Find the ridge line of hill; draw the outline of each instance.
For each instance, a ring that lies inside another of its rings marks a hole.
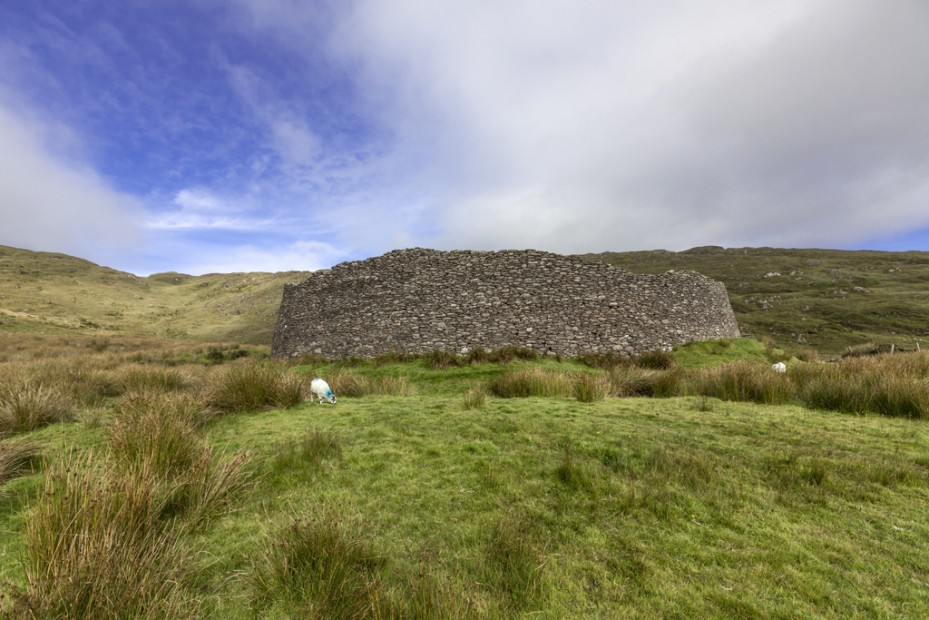
[[[700,247],[678,252],[662,250],[581,254],[583,260],[603,262],[639,273],[662,273],[669,270],[692,270],[725,283],[743,334],[772,339],[775,344],[789,349],[810,348],[829,354],[863,342],[893,343],[902,348],[913,348],[922,339],[929,339],[929,252],[916,251],[898,252],[860,250]],[[140,277],[65,254],[33,251],[0,246],[0,332],[111,334],[146,334],[173,338],[270,344],[284,283],[303,281],[311,272],[245,272],[196,276],[168,271]]]

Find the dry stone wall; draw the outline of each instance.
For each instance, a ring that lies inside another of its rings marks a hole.
[[[353,356],[370,357],[389,352],[465,351],[478,347],[492,349],[512,345],[567,357],[592,352],[632,355],[693,341],[739,336],[739,330],[724,285],[694,272],[668,272],[662,275],[639,275],[604,264],[582,262],[578,258],[531,250],[486,252],[407,249],[360,261],[343,263],[314,273],[302,283],[285,286],[272,346],[274,357],[294,357],[309,353],[334,358]]]

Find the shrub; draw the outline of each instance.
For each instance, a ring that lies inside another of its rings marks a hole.
[[[571,382],[568,376],[562,373],[547,372],[537,369],[521,370],[505,373],[494,379],[490,385],[490,391],[493,395],[506,398],[540,396],[544,397],[559,396],[568,396],[571,392]]]

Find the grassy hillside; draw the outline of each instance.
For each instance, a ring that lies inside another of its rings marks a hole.
[[[716,247],[703,247],[681,252],[653,251],[592,254],[583,256],[586,260],[606,262],[639,273],[661,273],[668,270],[692,270],[724,282],[743,334],[759,338],[768,336],[781,346],[793,349],[805,346],[827,353],[839,353],[848,346],[871,341],[912,349],[921,338],[929,346],[929,253],[757,248],[727,249]]]
[[[174,273],[162,273],[143,278],[97,265],[88,261],[62,254],[35,252],[0,246],[0,332],[81,333],[103,334],[110,333],[145,334],[178,338],[263,344],[270,344],[284,283],[302,281],[308,274],[301,272],[212,274],[197,277]]]
[[[807,347],[828,354],[840,353],[849,346],[871,341],[913,350],[920,339],[929,339],[929,253],[756,248],[732,249],[705,247],[677,253],[662,251],[590,254],[583,259],[606,262],[640,273],[659,273],[672,269],[697,271],[725,283],[743,334],[771,338],[777,345],[792,350]],[[0,332],[145,334],[185,339],[270,344],[284,283],[303,281],[308,272],[213,274],[201,276],[167,273],[141,278],[66,255],[26,251],[0,246]]]

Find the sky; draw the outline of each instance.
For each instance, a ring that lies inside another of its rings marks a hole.
[[[704,245],[929,250],[929,3],[920,0],[311,0],[0,0],[0,245],[70,254],[138,275],[175,271],[197,275],[213,272],[313,270],[406,247],[485,250],[531,248],[563,253],[687,248]]]

